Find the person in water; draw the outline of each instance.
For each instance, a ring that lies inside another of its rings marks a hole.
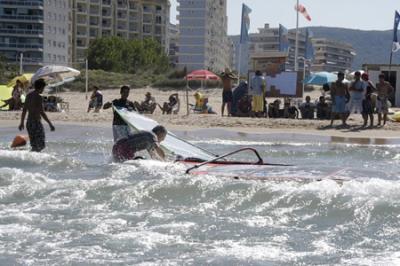
[[[125,138],[118,140],[114,145],[112,151],[113,156],[115,160],[120,162],[128,160],[132,160],[136,158],[136,153],[140,151],[147,150],[150,155],[152,159],[156,159],[165,160],[165,152],[161,149],[160,144],[165,138],[167,135],[167,131],[165,127],[159,125],[153,128],[152,131],[140,131],[136,133],[132,134]]]
[[[122,119],[116,111],[114,111],[113,116],[113,132],[114,142],[116,142],[120,139],[125,138],[129,136],[131,132],[129,125]],[[132,102],[128,100],[130,89],[128,86],[122,86],[120,90],[121,97],[120,99],[116,99],[111,102],[108,102],[104,104],[103,109],[108,109],[114,106],[118,108],[125,108],[130,111],[134,111],[135,109],[133,102]]]
[[[45,148],[45,134],[43,126],[41,122],[41,116],[49,125],[52,132],[55,128],[48,118],[44,111],[43,104],[43,99],[41,95],[46,85],[45,81],[42,79],[37,79],[34,84],[34,90],[29,93],[26,98],[21,117],[21,122],[19,126],[19,130],[24,130],[24,122],[27,111],[28,115],[26,126],[29,136],[31,147],[31,151],[35,152],[39,152]]]

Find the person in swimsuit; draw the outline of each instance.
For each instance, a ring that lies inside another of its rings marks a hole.
[[[228,116],[232,116],[232,106],[233,98],[232,85],[232,81],[236,79],[235,77],[229,68],[227,68],[224,70],[226,71],[221,74],[221,77],[223,85],[222,101],[221,110],[221,115],[224,116],[225,105],[227,105],[227,112]]]
[[[373,93],[375,89],[373,85],[369,80],[369,76],[367,73],[363,73],[361,76],[362,81],[365,82],[366,86],[366,93],[363,101],[362,102],[362,114],[364,122],[363,127],[367,127],[368,117],[370,121],[370,127],[373,127],[374,119],[374,107],[372,101],[372,93]]]
[[[388,103],[389,97],[392,93],[393,93],[394,89],[389,82],[385,81],[385,76],[383,73],[379,75],[379,81],[376,85],[377,94],[378,94],[377,102],[378,122],[378,126],[381,126],[382,116],[383,113],[383,125],[385,125],[387,120],[387,116],[389,109]]]
[[[347,126],[346,122],[347,118],[346,109],[346,95],[348,95],[348,87],[344,82],[343,84],[344,76],[344,72],[340,72],[337,74],[338,78],[336,82],[332,83],[331,88],[332,107],[331,120],[330,126],[332,127],[336,115],[340,115],[340,117],[342,121],[342,126]]]
[[[122,86],[120,90],[121,97],[120,99],[116,99],[111,102],[108,102],[104,104],[103,109],[108,109],[114,106],[118,108],[125,108],[130,111],[135,111],[134,103],[128,100],[130,89],[128,86]],[[116,142],[120,139],[128,137],[131,132],[129,125],[122,119],[116,111],[114,111],[113,116],[113,132],[114,142]]]
[[[31,147],[31,151],[35,152],[39,152],[45,148],[45,134],[43,126],[41,122],[41,116],[49,125],[52,132],[55,128],[48,118],[45,112],[44,112],[42,95],[40,95],[43,91],[46,85],[45,81],[42,79],[37,79],[34,84],[34,90],[29,93],[26,97],[21,118],[21,122],[19,126],[19,130],[24,130],[24,122],[27,111],[28,115],[26,126],[29,136]]]
[[[150,131],[140,131],[136,133],[132,134],[125,138],[118,140],[114,145],[112,151],[113,156],[116,161],[122,162],[128,160],[132,160],[136,158],[136,153],[140,151],[147,150],[151,157],[151,158],[156,159],[165,160],[165,152],[161,149],[160,144],[165,138],[167,134],[167,130],[162,126],[156,126]]]

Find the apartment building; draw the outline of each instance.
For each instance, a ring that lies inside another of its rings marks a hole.
[[[44,64],[68,64],[68,13],[69,11],[68,0],[0,0],[0,53],[6,57],[8,61],[18,63],[21,55],[23,56],[24,67],[24,71],[33,71]]]
[[[315,72],[321,71],[325,71],[332,72],[350,70],[354,59],[354,57],[356,54],[354,48],[349,44],[324,38],[317,38],[313,40],[313,44],[315,53],[315,57],[312,65],[311,70]]]
[[[176,67],[178,63],[178,54],[179,48],[178,44],[179,40],[179,30],[177,25],[170,23],[169,26],[169,31],[168,35],[169,39],[169,53],[168,53],[170,65],[173,67]]]
[[[231,44],[227,35],[227,0],[178,0],[178,10],[179,14],[177,18],[179,21],[179,40],[178,67],[181,68],[187,67],[189,71],[197,69],[209,69],[215,72],[222,72],[226,67],[230,67],[230,57],[231,49],[229,48]]]
[[[282,51],[280,48],[280,39],[279,28],[270,28],[269,24],[265,24],[264,28],[260,28],[258,33],[250,34],[250,38],[249,53],[250,58],[263,58],[268,61],[268,58],[274,59],[279,58],[285,58],[285,60],[283,68],[286,70],[294,70],[295,60],[295,49],[296,35],[295,30],[288,30],[288,42],[289,46],[288,51]],[[303,32],[299,32],[298,50],[298,54],[303,57],[305,56],[306,36]],[[304,62],[300,60],[298,61],[299,68],[303,68]]]
[[[72,6],[71,19],[71,37],[70,35],[71,48],[70,52],[72,61],[76,61],[81,58],[84,58],[88,47],[91,40],[106,36],[119,36],[128,39],[137,39],[152,38],[158,41],[168,55],[169,45],[168,31],[169,23],[170,4],[169,0],[70,0]]]

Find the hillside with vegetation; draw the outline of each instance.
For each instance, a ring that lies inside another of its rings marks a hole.
[[[393,30],[381,31],[367,31],[341,28],[321,27],[310,27],[310,29],[316,38],[327,38],[345,42],[351,44],[356,51],[357,54],[354,60],[353,67],[355,69],[360,69],[363,63],[376,64],[388,64],[389,62],[390,52],[392,45]],[[393,63],[400,64],[400,52],[393,55]]]

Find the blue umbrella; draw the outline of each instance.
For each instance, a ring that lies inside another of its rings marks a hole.
[[[315,72],[317,73],[312,73],[310,77],[306,80],[305,84],[310,85],[321,85],[321,86],[327,83],[331,83],[336,81],[337,79],[337,75],[327,72]]]

